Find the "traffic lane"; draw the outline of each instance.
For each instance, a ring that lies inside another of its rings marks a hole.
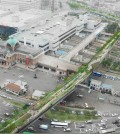
[[[90,133],[90,132],[92,133],[96,133],[100,130],[100,126],[97,125],[101,123],[101,122],[100,120],[96,120],[91,124],[87,124],[84,122],[73,122],[69,124],[69,128],[70,127],[72,131],[69,133],[73,134],[77,134],[82,133],[80,134],[88,132]],[[33,132],[38,133],[42,133],[40,134],[44,133],[55,134],[57,133],[58,134],[62,134],[67,133],[63,131],[63,128],[59,128],[51,127],[50,123],[52,122],[48,119],[44,118],[43,120],[36,120],[36,122],[31,125],[30,126],[34,127],[35,131]],[[47,131],[45,130],[40,129],[39,126],[41,124],[47,124],[49,125],[49,129]],[[112,122],[111,120],[109,124],[109,120],[106,122],[107,128],[111,128],[116,126],[111,123]],[[84,124],[85,126],[85,128],[81,128],[80,126]],[[30,131],[26,129],[25,131]]]

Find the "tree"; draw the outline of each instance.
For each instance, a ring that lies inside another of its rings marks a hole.
[[[116,32],[119,28],[119,27],[118,23],[114,22],[112,23],[107,25],[106,29],[104,30],[108,33],[112,33],[112,34]]]

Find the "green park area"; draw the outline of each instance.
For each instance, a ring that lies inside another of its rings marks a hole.
[[[97,116],[96,115],[97,112],[93,110],[77,109],[79,108],[75,109],[74,107],[74,109],[67,107],[55,107],[55,109],[51,110],[48,111],[45,115],[47,118],[52,119],[57,119],[61,121],[69,120],[70,121],[84,121],[92,119],[93,120],[100,118]]]
[[[81,66],[75,74],[73,74],[65,79],[64,83],[56,87],[56,89],[49,93],[44,97],[39,100],[34,107],[26,107],[24,104],[23,106],[15,103],[16,102],[11,102],[15,104],[15,105],[19,105],[19,109],[16,109],[18,110],[13,112],[15,112],[8,121],[0,125],[0,132],[3,133],[10,133],[12,132],[17,128],[24,125],[31,116],[32,115],[27,112],[30,110],[40,110],[40,112],[42,112],[46,110],[46,108],[50,107],[55,104],[58,100],[74,89],[77,84],[83,81],[90,75],[91,71],[92,70],[88,70],[88,68],[89,64],[99,58],[104,51],[104,50],[108,49],[110,50],[119,38],[120,36],[120,32],[119,30],[103,45],[93,57],[88,64],[85,64]],[[62,120],[64,119],[79,120],[95,119],[97,118],[94,114],[89,111],[84,111],[84,114],[78,114],[78,112],[75,112],[76,114],[73,112],[69,113],[71,112],[52,111],[51,110],[47,112],[46,116],[50,118],[55,118],[57,117]]]

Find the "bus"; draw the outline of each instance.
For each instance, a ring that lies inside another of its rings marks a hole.
[[[68,127],[68,123],[66,122],[56,122],[52,121],[51,124],[51,126],[56,127]]]
[[[93,72],[93,75],[99,77],[103,76],[102,75],[102,73],[98,72]]]

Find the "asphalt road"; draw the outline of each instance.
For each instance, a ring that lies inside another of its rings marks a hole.
[[[71,122],[68,127],[71,128],[71,132],[68,133],[72,134],[83,134],[90,133],[88,134],[92,133],[97,134],[97,133],[100,129],[101,128],[97,125],[101,123],[101,120],[96,120],[98,121],[93,121],[93,123],[91,124],[87,124],[84,122]],[[62,134],[67,133],[63,131],[64,129],[65,128],[61,128],[51,127],[50,122],[52,122],[48,119],[44,118],[42,121],[38,119],[34,124],[33,124],[29,126],[34,128],[34,131],[30,131],[29,129],[26,129],[26,131],[31,132],[38,133],[42,134],[42,133],[57,134]],[[107,129],[111,128],[115,128],[116,126],[117,125],[113,125],[112,122],[113,121],[118,117],[109,117],[105,123],[106,123]],[[42,124],[46,124],[49,125],[49,129],[47,130],[43,130],[38,127]],[[81,125],[85,125],[85,128],[80,128]],[[119,131],[119,128],[118,129]]]

